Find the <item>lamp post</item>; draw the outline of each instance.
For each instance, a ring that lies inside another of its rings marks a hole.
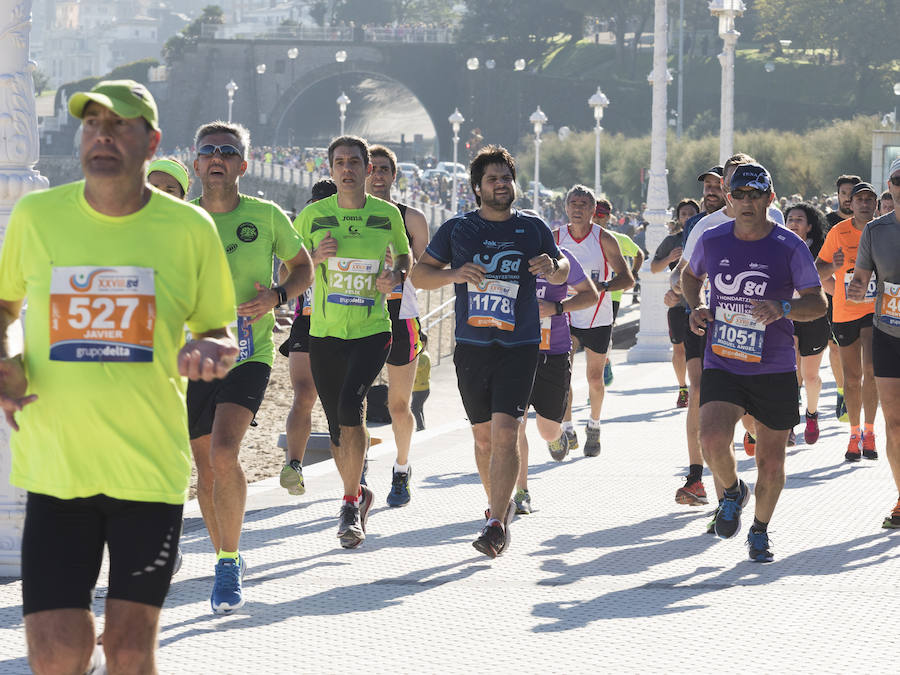
[[[265,63],[261,63],[256,66],[256,71],[258,75],[263,75],[266,71],[267,67]]]
[[[343,91],[336,101],[339,109],[340,129],[340,135],[343,136],[345,132],[345,126],[346,112],[347,108],[351,102],[349,98]]]
[[[718,17],[719,27],[719,35],[722,39],[724,44],[722,53],[719,57],[722,69],[721,88],[720,139],[719,164],[723,164],[733,153],[734,101],[734,65],[736,44],[740,34],[735,28],[735,18],[743,14],[745,6],[742,0],[711,0],[709,8],[712,15]]]
[[[540,214],[539,189],[539,176],[540,154],[541,134],[544,125],[548,119],[545,113],[541,109],[539,105],[528,119],[532,123],[535,136],[535,159],[533,201],[533,210]]]
[[[684,47],[684,0],[680,0],[679,7],[679,24],[678,28],[679,32],[678,51],[678,79],[677,102],[676,138],[680,140],[683,132],[683,91],[684,69],[683,63]]]
[[[227,119],[230,124],[232,120],[232,111],[235,93],[237,92],[239,88],[232,78],[225,86],[228,99],[228,114]]]
[[[895,132],[898,128],[898,121],[897,117],[898,113],[898,109],[897,100],[900,99],[900,82],[898,82],[893,85],[893,92],[895,96],[895,103],[893,125],[893,129]]]
[[[452,185],[451,210],[454,215],[457,213],[458,202],[457,181],[457,170],[459,133],[461,126],[465,121],[465,119],[457,107],[448,119],[451,125],[453,133],[453,163],[454,167],[452,175]]]
[[[601,164],[600,141],[602,129],[601,122],[605,109],[609,104],[609,100],[598,85],[596,93],[589,98],[588,103],[593,110],[595,121],[595,176],[594,187],[597,198],[599,199],[601,195]]]
[[[295,62],[299,55],[299,49],[296,47],[292,47],[287,50],[287,56],[290,61],[291,65],[291,83],[292,85],[295,75]]]

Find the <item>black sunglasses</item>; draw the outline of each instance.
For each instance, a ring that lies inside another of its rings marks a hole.
[[[224,157],[230,157],[235,156],[242,157],[242,151],[236,147],[230,144],[217,145],[209,144],[201,145],[197,150],[198,156],[213,156],[217,150]]]
[[[732,191],[731,194],[733,200],[741,200],[748,198],[754,201],[761,198],[767,193],[758,189],[752,189],[748,190]]]

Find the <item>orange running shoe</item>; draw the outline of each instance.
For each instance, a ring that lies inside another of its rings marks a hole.
[[[875,439],[874,433],[868,433],[864,432],[862,439],[862,456],[867,459],[874,460],[878,460],[878,454],[876,450]]]
[[[751,457],[755,456],[756,440],[749,432],[745,432],[743,440],[743,447],[745,452],[747,456]]]
[[[849,462],[855,462],[860,461],[861,457],[860,446],[860,438],[857,434],[852,434],[849,441],[847,450],[845,454],[845,460]]]
[[[704,485],[701,480],[697,480],[690,482],[689,476],[684,486],[677,490],[675,498],[676,503],[692,506],[709,504]]]

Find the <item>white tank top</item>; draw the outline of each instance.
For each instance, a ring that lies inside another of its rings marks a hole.
[[[610,281],[613,273],[601,245],[601,227],[594,223],[587,236],[580,240],[575,239],[571,234],[567,225],[554,231],[554,236],[558,245],[567,249],[578,261],[594,282]],[[613,321],[612,302],[610,293],[599,289],[599,299],[596,305],[569,313],[571,325],[577,328],[585,329],[611,325]]]

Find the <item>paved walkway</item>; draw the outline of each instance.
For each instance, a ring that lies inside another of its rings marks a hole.
[[[376,494],[366,542],[354,552],[341,549],[335,536],[341,487],[331,461],[307,468],[307,495],[289,498],[273,478],[252,487],[242,547],[250,567],[245,581],[246,607],[230,617],[214,617],[209,608],[213,555],[195,503],[188,506],[183,570],[175,577],[161,620],[159,663],[161,673],[251,672],[256,673],[331,672],[361,669],[372,672],[571,672],[585,669],[626,672],[717,671],[895,672],[900,608],[898,536],[879,527],[896,499],[886,459],[849,466],[843,462],[847,428],[833,418],[834,387],[829,379],[823,392],[822,437],[816,445],[789,449],[787,483],[771,530],[777,562],[766,566],[748,562],[742,536],[724,542],[704,533],[709,509],[678,506],[673,498],[684,470],[684,411],[675,409],[674,378],[668,364],[626,365],[624,352],[614,350],[615,378],[605,401],[602,454],[596,459],[575,454],[562,464],[552,463],[531,422],[531,490],[537,511],[514,521],[510,550],[492,562],[470,546],[482,524],[486,501],[475,471],[470,432],[463,417],[450,361],[435,370],[426,412],[428,428],[414,436],[412,504],[393,511],[384,502],[390,479],[393,447],[388,427],[375,432],[387,440],[372,450],[369,478]],[[19,581],[0,582],[0,673],[26,673]],[[576,358],[575,401],[584,404],[583,358]],[[737,450],[742,478],[754,483],[755,462]],[[883,423],[879,414],[877,430],[883,455]],[[95,609],[102,622],[102,586]],[[587,418],[585,405],[579,405],[577,419]]]

